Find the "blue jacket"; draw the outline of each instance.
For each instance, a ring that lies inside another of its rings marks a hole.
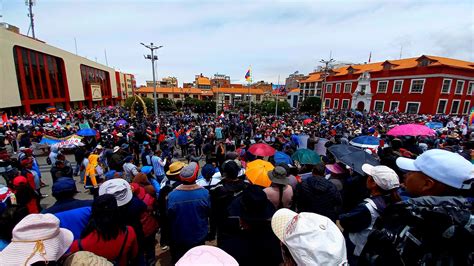
[[[80,238],[80,235],[87,225],[91,215],[91,206],[88,206],[69,210],[55,213],[54,214],[60,221],[60,227],[68,229],[73,233],[75,240]]]
[[[194,245],[205,241],[208,231],[208,219],[210,214],[211,206],[209,192],[205,189],[195,184],[191,185],[180,185],[168,195],[167,207],[167,211],[171,228],[171,239],[172,243],[182,245]]]
[[[66,200],[60,200],[56,202],[50,207],[46,209],[44,209],[41,213],[46,214],[44,213],[49,213],[54,214],[60,212],[62,212],[78,208],[92,206],[92,200],[84,200],[72,199],[68,199]]]
[[[181,134],[180,136],[179,134],[178,140],[178,144],[181,145],[186,145],[187,143],[187,135],[185,134]]]

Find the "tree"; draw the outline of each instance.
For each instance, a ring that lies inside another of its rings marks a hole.
[[[307,97],[302,103],[299,108],[300,111],[303,112],[317,113],[321,111],[321,98],[319,97]]]
[[[152,111],[154,107],[154,103],[152,99],[144,97],[142,97],[148,111]],[[135,100],[135,97],[130,97],[126,99],[124,105],[125,108],[130,110],[130,109],[132,105]],[[136,106],[138,105],[140,107],[142,106],[141,101],[138,99],[136,99],[135,107]]]
[[[173,101],[169,99],[165,98],[158,98],[157,101],[157,103],[159,111],[176,111],[177,109]]]

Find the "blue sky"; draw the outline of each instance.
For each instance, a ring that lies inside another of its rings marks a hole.
[[[201,73],[210,76],[216,73],[230,75],[233,82],[242,84],[248,67],[252,66],[254,80],[262,80],[277,83],[279,74],[281,83],[288,74],[298,70],[305,74],[317,67],[319,59],[328,58],[331,51],[334,59],[343,62],[362,63],[368,60],[369,53],[372,52],[372,61],[382,61],[388,59],[398,59],[402,45],[404,58],[428,54],[474,61],[474,10],[473,1],[403,1],[345,1],[341,0],[323,1],[277,1],[261,0],[247,1],[137,0],[38,0],[34,8],[36,33],[38,39],[74,53],[74,38],[77,38],[78,54],[105,64],[104,50],[106,48],[109,66],[136,75],[138,85],[151,78],[151,63],[142,57],[148,51],[138,43],[153,43],[165,46],[158,51],[157,78],[171,75],[178,77],[179,83],[192,81],[195,75]],[[26,34],[29,23],[26,7],[23,0],[1,0],[3,21],[20,27],[22,33]]]

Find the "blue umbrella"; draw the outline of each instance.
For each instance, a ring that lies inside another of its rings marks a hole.
[[[290,156],[287,154],[283,152],[279,151],[277,151],[274,156],[274,158],[275,164],[279,164],[281,163],[288,164],[292,164],[293,162]]]
[[[443,123],[439,122],[428,122],[424,124],[429,127],[431,129],[438,129],[443,128]]]
[[[362,148],[374,148],[379,146],[380,140],[379,138],[372,136],[360,136],[351,140],[350,143],[351,145]]]
[[[76,134],[80,136],[96,136],[96,130],[90,128],[87,128],[79,130]]]

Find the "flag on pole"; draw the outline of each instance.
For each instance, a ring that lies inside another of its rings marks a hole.
[[[246,81],[251,82],[251,69],[249,68],[245,75],[245,77]]]
[[[371,53],[370,51],[369,56],[368,63],[372,62],[371,61]]]

